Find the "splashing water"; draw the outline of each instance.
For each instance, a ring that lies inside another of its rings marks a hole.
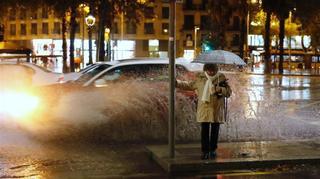
[[[152,83],[137,81],[131,81],[129,82],[113,84],[106,88],[97,88],[93,91],[89,90],[84,90],[76,91],[64,95],[56,106],[54,106],[43,114],[36,114],[31,124],[23,126],[29,131],[38,138],[46,140],[74,140],[95,141],[99,142],[106,141],[163,141],[167,140],[168,110],[168,82],[156,82]],[[195,121],[195,105],[191,102],[189,98],[181,94],[177,94],[177,119],[178,133],[177,137],[182,140],[190,140],[197,137],[198,133],[193,131],[199,129]]]
[[[105,88],[72,90],[55,99],[56,103],[43,111],[34,114],[30,122],[19,126],[27,131],[33,136],[41,140],[97,142],[129,141],[134,142],[162,142],[167,140],[168,122],[168,97],[169,91],[167,82],[146,82],[138,80],[112,84]],[[283,101],[280,97],[282,88],[276,85],[257,85],[250,80],[250,76],[235,74],[226,74],[233,91],[233,95],[228,101],[228,120],[225,124],[221,125],[220,140],[229,141],[266,140],[291,139],[300,139],[320,136],[320,132],[315,112],[318,116],[319,103],[311,104],[305,101]],[[178,142],[191,141],[196,141],[200,139],[200,130],[199,125],[196,121],[196,105],[190,98],[177,92],[176,105],[176,138]],[[300,114],[309,110],[308,118]]]
[[[319,101],[315,102],[310,105],[310,101],[302,100],[284,100],[280,98],[284,88],[280,85],[271,85],[267,83],[269,79],[262,77],[265,83],[257,85],[250,80],[251,76],[243,75],[235,77],[234,75],[228,75],[233,91],[233,95],[229,101],[229,121],[222,127],[220,139],[229,141],[268,140],[293,139],[309,139],[313,137],[319,137],[320,133],[319,126],[314,124],[319,122],[317,115],[319,108]],[[313,110],[306,111],[306,109],[310,109],[312,105]],[[302,110],[305,115],[301,115]],[[303,110],[300,108],[306,106]]]

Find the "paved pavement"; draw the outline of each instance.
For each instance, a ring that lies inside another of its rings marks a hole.
[[[313,69],[309,70],[305,69],[291,69],[293,70],[284,69],[283,74],[281,75],[288,76],[319,76],[320,74],[320,69]],[[264,75],[264,65],[265,64],[262,63],[258,64],[250,69],[248,69],[247,73],[251,74],[255,74]],[[271,75],[279,75],[279,71],[277,69],[273,69],[271,72]]]
[[[197,144],[184,144],[176,145],[175,150],[175,158],[169,158],[168,151],[168,145],[147,146],[153,159],[165,170],[170,173],[175,174],[189,173],[212,172],[234,170],[253,169],[270,167],[274,167],[278,165],[312,164],[320,163],[320,139],[316,139],[312,140],[279,141],[236,142],[220,143],[217,152],[217,158],[208,160],[200,160],[200,146]]]

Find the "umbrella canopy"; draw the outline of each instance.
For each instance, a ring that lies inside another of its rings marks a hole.
[[[197,63],[212,64],[225,64],[242,65],[246,65],[246,63],[237,55],[231,52],[223,50],[212,50],[214,51],[205,52],[201,54],[197,57],[195,59],[193,62]]]

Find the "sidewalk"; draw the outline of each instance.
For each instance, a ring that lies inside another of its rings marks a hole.
[[[279,165],[310,164],[320,163],[320,139],[317,140],[284,141],[270,141],[248,142],[240,142],[220,143],[217,152],[217,158],[208,160],[200,160],[200,156],[201,152],[199,144],[180,144],[175,146],[175,158],[171,160],[168,156],[168,152],[169,150],[167,145],[147,146],[148,151],[154,160],[167,172],[173,174],[207,172],[231,170],[252,169],[271,167]]]
[[[320,69],[313,69],[309,70],[301,69],[291,69],[293,70],[284,69],[283,74],[281,75],[286,76],[320,76]],[[247,71],[248,74],[252,74],[263,75],[264,73],[264,65],[265,64],[261,63],[256,66],[254,66],[251,70]],[[278,71],[278,69],[275,69],[271,71],[271,75],[280,75]]]

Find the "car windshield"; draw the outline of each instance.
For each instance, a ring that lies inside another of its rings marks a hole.
[[[98,80],[110,81],[115,82],[122,82],[130,80],[149,81],[166,81],[169,79],[168,72],[168,64],[130,64],[132,65],[127,65],[116,67],[113,69],[109,71],[97,79]],[[179,77],[183,76],[188,72],[185,67],[181,65],[177,65],[177,77]]]
[[[90,69],[84,72],[84,74],[80,76],[77,80],[74,81],[74,83],[78,84],[82,84],[86,82],[99,73],[104,70],[110,67],[112,65],[106,64],[100,64],[98,65],[97,65]]]
[[[88,71],[96,66],[96,64],[89,64],[89,65],[79,71],[79,72],[83,73]]]

